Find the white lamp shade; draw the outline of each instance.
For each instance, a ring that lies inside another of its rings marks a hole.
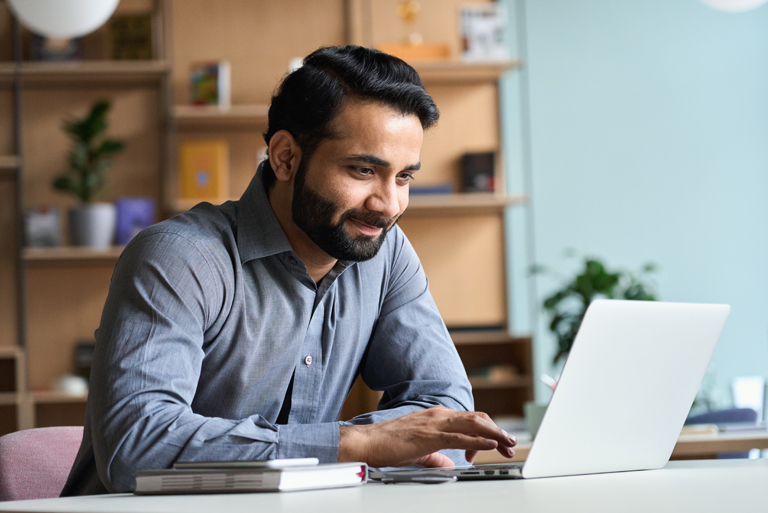
[[[64,39],[82,36],[94,31],[105,23],[116,9],[119,0],[8,0],[12,11],[22,25],[38,35],[59,39]]]
[[[768,0],[700,0],[705,4],[715,9],[730,12],[742,12],[754,9],[766,3]]]

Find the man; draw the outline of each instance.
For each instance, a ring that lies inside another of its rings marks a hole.
[[[478,450],[496,449],[511,457],[515,440],[492,423],[485,413],[475,413],[468,379],[429,292],[426,278],[410,244],[395,223],[408,205],[408,184],[418,170],[423,130],[435,124],[439,113],[415,71],[399,59],[361,47],[322,48],[306,58],[302,67],[285,78],[271,104],[267,134],[268,157],[239,201],[217,206],[205,204],[142,232],[124,251],[115,269],[97,338],[83,443],[62,495],[131,491],[135,485],[132,475],[135,470],[168,468],[176,461],[245,460],[315,456],[323,462],[364,461],[373,466],[442,466],[474,459]],[[385,392],[378,410],[346,422],[336,422],[345,396],[359,374],[371,388]]]

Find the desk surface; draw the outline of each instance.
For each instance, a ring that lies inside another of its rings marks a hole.
[[[111,495],[0,503],[0,511],[24,512],[109,513],[197,513],[223,511],[229,513],[279,512],[294,513],[410,513],[441,513],[482,511],[537,512],[608,512],[647,513],[691,511],[701,512],[746,511],[765,511],[768,504],[768,460],[700,460],[671,462],[662,470],[523,480],[466,482],[435,485],[384,485],[376,483],[352,488],[286,493],[156,496]]]

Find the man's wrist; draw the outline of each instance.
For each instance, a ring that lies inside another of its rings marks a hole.
[[[339,426],[339,439],[338,462],[366,461],[365,440],[364,430],[362,426]]]

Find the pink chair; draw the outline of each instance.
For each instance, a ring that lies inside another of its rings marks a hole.
[[[83,436],[83,427],[50,427],[19,431],[0,437],[0,501],[48,498],[59,497],[75,459]]]

